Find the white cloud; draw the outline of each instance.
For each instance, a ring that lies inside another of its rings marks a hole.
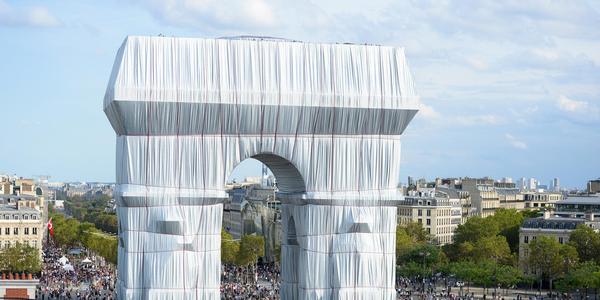
[[[584,123],[595,122],[600,121],[600,107],[593,103],[585,101],[574,100],[563,95],[560,95],[556,103],[556,105],[561,111],[565,112],[567,118],[574,122],[580,123]]]
[[[264,26],[271,26],[275,24],[275,19],[271,7],[263,0],[247,0],[243,2],[244,4],[244,9],[247,13],[248,18],[252,20],[255,23]]]
[[[518,139],[512,135],[506,132],[505,137],[507,139],[511,146],[515,147],[513,148],[521,149],[523,150],[528,148],[527,144],[525,142]]]
[[[54,16],[44,7],[38,7],[34,7],[29,10],[27,14],[27,23],[32,26],[43,27],[53,27],[58,26],[62,23]]]
[[[581,113],[587,111],[589,106],[588,102],[583,101],[579,101],[571,99],[563,95],[560,95],[557,104],[560,109],[564,111],[571,112],[577,112]]]
[[[461,125],[467,126],[482,125],[496,125],[501,123],[504,121],[501,117],[494,115],[476,115],[472,116],[458,116],[454,118],[455,122]]]
[[[24,8],[18,7],[13,7],[4,1],[0,0],[0,25],[11,26],[40,27],[54,27],[59,26],[62,24],[58,18],[51,14],[49,10],[45,7],[41,6],[28,7]]]
[[[278,25],[277,16],[272,5],[266,0],[179,0],[163,1],[159,0],[147,1],[134,0],[144,8],[149,10],[156,18],[169,25],[184,27],[196,28],[204,30],[215,30],[222,33],[232,30],[247,30],[255,28],[268,28]]]
[[[419,109],[419,115],[427,119],[436,119],[440,117],[440,114],[436,111],[435,111],[433,107],[425,104],[423,103],[421,103]]]
[[[467,64],[474,68],[475,70],[480,71],[484,71],[488,69],[489,67],[488,63],[484,60],[476,57],[467,57],[465,60]]]

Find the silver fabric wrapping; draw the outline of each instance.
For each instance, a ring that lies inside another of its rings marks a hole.
[[[153,37],[128,37],[118,52],[104,100],[104,109],[117,135],[117,199],[119,223],[119,263],[118,292],[121,299],[219,299],[220,261],[220,235],[225,181],[239,162],[253,157],[267,164],[276,177],[283,202],[282,281],[282,299],[394,299],[396,201],[401,198],[396,189],[399,174],[401,135],[418,110],[419,103],[402,48],[361,45],[307,43],[265,40],[200,39]]]

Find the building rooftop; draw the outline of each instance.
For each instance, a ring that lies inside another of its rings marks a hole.
[[[469,192],[467,191],[460,190],[453,188],[442,186],[438,187],[436,187],[436,190],[443,193],[447,194],[449,198],[454,198],[452,199],[461,198],[461,194],[464,195],[469,195]]]
[[[582,224],[587,220],[583,219],[569,218],[555,217],[551,217],[546,219],[543,217],[534,218],[526,219],[521,227],[522,228],[533,228],[556,229],[567,229],[572,230],[576,228],[578,224]]]
[[[571,196],[563,200],[561,200],[556,203],[557,205],[564,204],[586,204],[591,205],[589,204],[596,205],[600,205],[600,197],[596,196],[588,196],[590,197],[583,196],[571,197]]]
[[[500,188],[496,187],[496,191],[498,194],[505,195],[515,195],[520,193],[520,190],[516,188]]]
[[[430,197],[406,196],[404,199],[398,202],[399,205],[422,206],[450,206],[455,202],[451,202],[448,198],[444,197],[443,198],[437,197]]]
[[[0,194],[0,202],[3,200],[10,200],[8,199],[17,200],[36,200],[36,197],[32,195],[20,195],[4,194]]]
[[[4,205],[0,204],[0,213],[7,212],[12,212],[10,213],[16,212],[16,213],[20,212],[24,212],[31,213],[35,212],[39,213],[39,210],[29,207],[24,206],[18,209],[17,208],[15,205]]]

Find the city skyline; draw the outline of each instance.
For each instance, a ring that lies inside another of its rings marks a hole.
[[[209,37],[247,35],[276,36],[307,41],[369,43],[405,47],[423,107],[405,134],[400,177],[490,177],[537,178],[544,184],[558,176],[563,187],[585,187],[586,181],[599,177],[600,160],[594,159],[600,151],[600,35],[595,29],[600,26],[598,4],[587,2],[557,4],[538,7],[534,4],[496,6],[493,2],[482,2],[475,8],[456,3],[422,6],[378,1],[368,8],[362,7],[359,2],[310,4],[296,3],[287,7],[280,2],[253,0],[253,10],[245,10],[239,2],[228,2],[218,7],[211,4],[188,6],[178,2],[167,8],[158,2],[144,3],[133,1],[122,4],[110,0],[100,7],[90,2],[74,2],[0,1],[0,29],[5,45],[0,52],[7,59],[1,71],[3,112],[19,112],[5,114],[11,140],[5,147],[0,147],[0,172],[28,176],[47,174],[60,181],[114,181],[114,133],[106,121],[101,104],[116,49],[128,34]],[[260,166],[246,161],[239,173],[260,174]],[[471,9],[478,10],[477,14],[469,15]],[[400,15],[391,12],[409,12]]]

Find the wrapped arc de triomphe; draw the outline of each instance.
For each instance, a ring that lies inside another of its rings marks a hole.
[[[399,178],[401,135],[418,110],[419,102],[402,48],[366,45],[308,43],[260,38],[218,39],[151,37],[127,37],[118,51],[104,100],[104,110],[116,134],[116,198],[119,222],[118,291],[120,299],[220,299],[220,236],[226,179],[240,162],[253,157],[268,166],[276,176],[282,207],[281,299],[394,299],[396,202],[402,197],[396,187]]]

